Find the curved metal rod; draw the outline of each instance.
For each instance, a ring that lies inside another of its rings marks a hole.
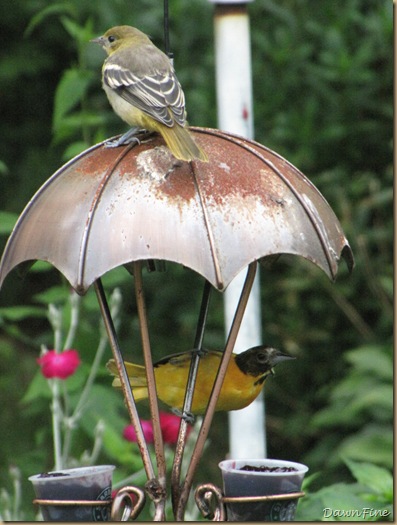
[[[33,504],[49,506],[84,506],[101,507],[110,506],[112,500],[68,500],[50,499],[46,499],[37,498],[33,499]]]
[[[84,281],[84,277],[87,258],[88,242],[92,227],[95,214],[101,200],[101,197],[112,175],[117,167],[133,146],[133,143],[124,148],[114,162],[110,164],[99,184],[92,200],[89,212],[85,224],[80,246],[80,252],[78,272],[78,285],[81,287]]]
[[[139,488],[132,486],[126,486],[118,491],[113,501],[111,512],[111,521],[122,521],[135,520],[145,505],[145,493]]]
[[[205,519],[216,521],[226,521],[226,514],[223,502],[223,493],[218,487],[210,483],[209,483],[198,486],[195,492],[195,500],[198,508]]]
[[[150,412],[153,425],[154,441],[154,445],[158,472],[157,479],[149,479],[149,486],[147,483],[147,488],[149,495],[154,502],[156,508],[154,521],[163,521],[165,513],[166,487],[166,464],[164,452],[164,446],[160,423],[159,411],[157,393],[153,364],[147,318],[142,278],[142,265],[141,261],[134,261],[133,265],[134,271],[135,287],[135,291],[138,314],[145,365]],[[152,491],[149,487],[152,487]]]
[[[254,502],[277,501],[281,501],[286,500],[297,499],[305,496],[305,492],[301,491],[297,492],[287,493],[267,495],[257,496],[239,496],[229,497],[223,496],[222,501],[225,503],[249,503]]]
[[[176,513],[179,498],[181,471],[182,464],[187,435],[188,424],[186,418],[182,417],[180,425],[174,458],[171,479],[172,502],[174,514]],[[212,285],[207,281],[205,281],[202,299],[194,344],[194,349],[199,351],[202,347],[206,322],[208,314]],[[183,413],[188,414],[191,410],[195,386],[200,359],[200,353],[196,352],[192,354],[183,408]]]
[[[177,521],[183,521],[183,517],[193,480],[193,477],[204,448],[205,442],[209,432],[216,405],[230,359],[238,334],[242,320],[255,277],[257,266],[256,261],[249,265],[243,288],[233,321],[231,327],[219,368],[214,384],[206,411],[199,433],[198,437],[185,478],[181,488],[177,511],[175,516]]]
[[[104,291],[101,279],[97,279],[94,283],[98,301],[112,351],[117,367],[123,393],[132,424],[133,425],[137,436],[137,440],[144,466],[148,480],[155,477],[153,466],[147,445],[145,439],[130,384],[122,356],[117,337]]]
[[[196,165],[194,161],[190,162],[191,171],[194,182],[200,202],[203,219],[205,224],[205,228],[207,233],[213,262],[216,281],[217,288],[222,289],[223,285],[223,281],[221,267],[221,263],[217,254],[216,248],[216,244],[213,230],[211,226],[208,209],[209,208],[206,201],[205,196],[202,190],[199,178],[199,172]]]

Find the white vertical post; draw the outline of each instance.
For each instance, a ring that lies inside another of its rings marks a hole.
[[[235,133],[250,139],[253,138],[253,116],[251,63],[249,18],[246,5],[249,0],[230,1],[218,0],[210,0],[215,6],[214,20],[218,127],[223,130]],[[266,458],[266,444],[264,403],[262,393],[248,408],[229,413],[229,446],[231,458]],[[254,284],[234,350],[238,353],[261,343],[261,326],[259,280],[258,272]],[[245,277],[245,269],[230,284],[225,292],[224,304],[225,318],[225,328],[228,333],[234,315]]]

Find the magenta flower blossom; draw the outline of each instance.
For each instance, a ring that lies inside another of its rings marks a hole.
[[[180,423],[180,418],[176,415],[163,412],[160,412],[160,424],[164,442],[171,445],[176,444],[178,436]],[[154,443],[154,437],[152,423],[150,420],[141,420],[142,429],[147,443]],[[137,442],[137,437],[133,425],[127,425],[123,432],[123,437],[127,440],[133,442]],[[192,427],[188,427],[188,431],[189,433]]]
[[[36,360],[41,367],[41,372],[47,379],[56,378],[65,379],[74,374],[81,361],[80,360],[77,350],[69,349],[58,354],[54,349],[47,352],[41,357]]]
[[[153,443],[154,439],[153,430],[151,421],[145,420],[141,420],[141,424],[145,439],[147,443]],[[127,440],[133,442],[137,442],[137,436],[133,425],[127,425],[123,432],[123,437]]]
[[[164,412],[160,412],[160,423],[164,442],[170,444],[176,444],[178,436],[180,424],[180,417],[175,415]],[[191,429],[188,427],[188,431]]]

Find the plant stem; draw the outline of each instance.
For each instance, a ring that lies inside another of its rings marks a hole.
[[[79,319],[79,310],[81,298],[77,293],[73,291],[70,297],[71,308],[70,323],[69,329],[64,346],[64,350],[72,348],[73,343],[76,333],[78,325]]]
[[[65,420],[66,428],[64,439],[64,444],[62,457],[65,464],[69,456],[71,447],[73,430],[81,417],[88,399],[105,351],[108,341],[106,331],[102,325],[100,328],[100,338],[94,359],[86,382],[80,397],[74,410],[72,415]],[[122,300],[120,291],[117,287],[112,293],[111,302],[111,314],[117,324]],[[72,301],[71,324],[77,328],[80,297],[76,293],[77,299]],[[69,329],[68,339],[73,330]]]
[[[52,394],[52,403],[51,407],[52,413],[53,440],[54,448],[54,457],[55,469],[59,470],[63,468],[62,453],[61,425],[62,423],[63,415],[60,398],[60,388],[59,379],[55,378],[49,381]],[[54,332],[54,348],[57,353],[61,353],[62,343],[62,309],[50,303],[49,308],[49,319]]]
[[[54,450],[55,470],[59,470],[63,468],[62,454],[61,453],[62,448],[61,437],[61,433],[62,413],[60,401],[60,388],[59,379],[55,379],[51,380],[52,402],[52,416],[53,436]]]
[[[72,437],[72,432],[83,413],[84,408],[89,396],[91,389],[96,377],[101,361],[104,352],[106,348],[107,342],[106,338],[101,337],[91,369],[83,390],[81,395],[75,408],[72,415],[67,419],[66,430],[64,439],[63,458],[65,462],[69,456],[71,447]]]

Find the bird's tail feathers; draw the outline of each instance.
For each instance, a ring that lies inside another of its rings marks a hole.
[[[162,135],[168,147],[175,157],[181,160],[190,161],[196,159],[207,162],[208,158],[206,154],[197,144],[188,129],[179,125],[175,124],[173,127],[167,127],[163,131]]]
[[[135,401],[138,402],[145,399],[148,399],[148,391],[147,387],[133,387],[132,390],[134,398]]]
[[[143,366],[127,362],[125,362],[126,371],[129,378],[130,384],[133,389],[145,389],[147,393],[146,384],[147,386],[145,367]],[[107,362],[106,366],[110,373],[115,376],[113,381],[112,386],[116,388],[121,388],[121,383],[115,361],[112,359]],[[146,396],[140,397],[140,400],[148,396],[146,392]],[[134,391],[134,395],[136,398],[135,391]]]

